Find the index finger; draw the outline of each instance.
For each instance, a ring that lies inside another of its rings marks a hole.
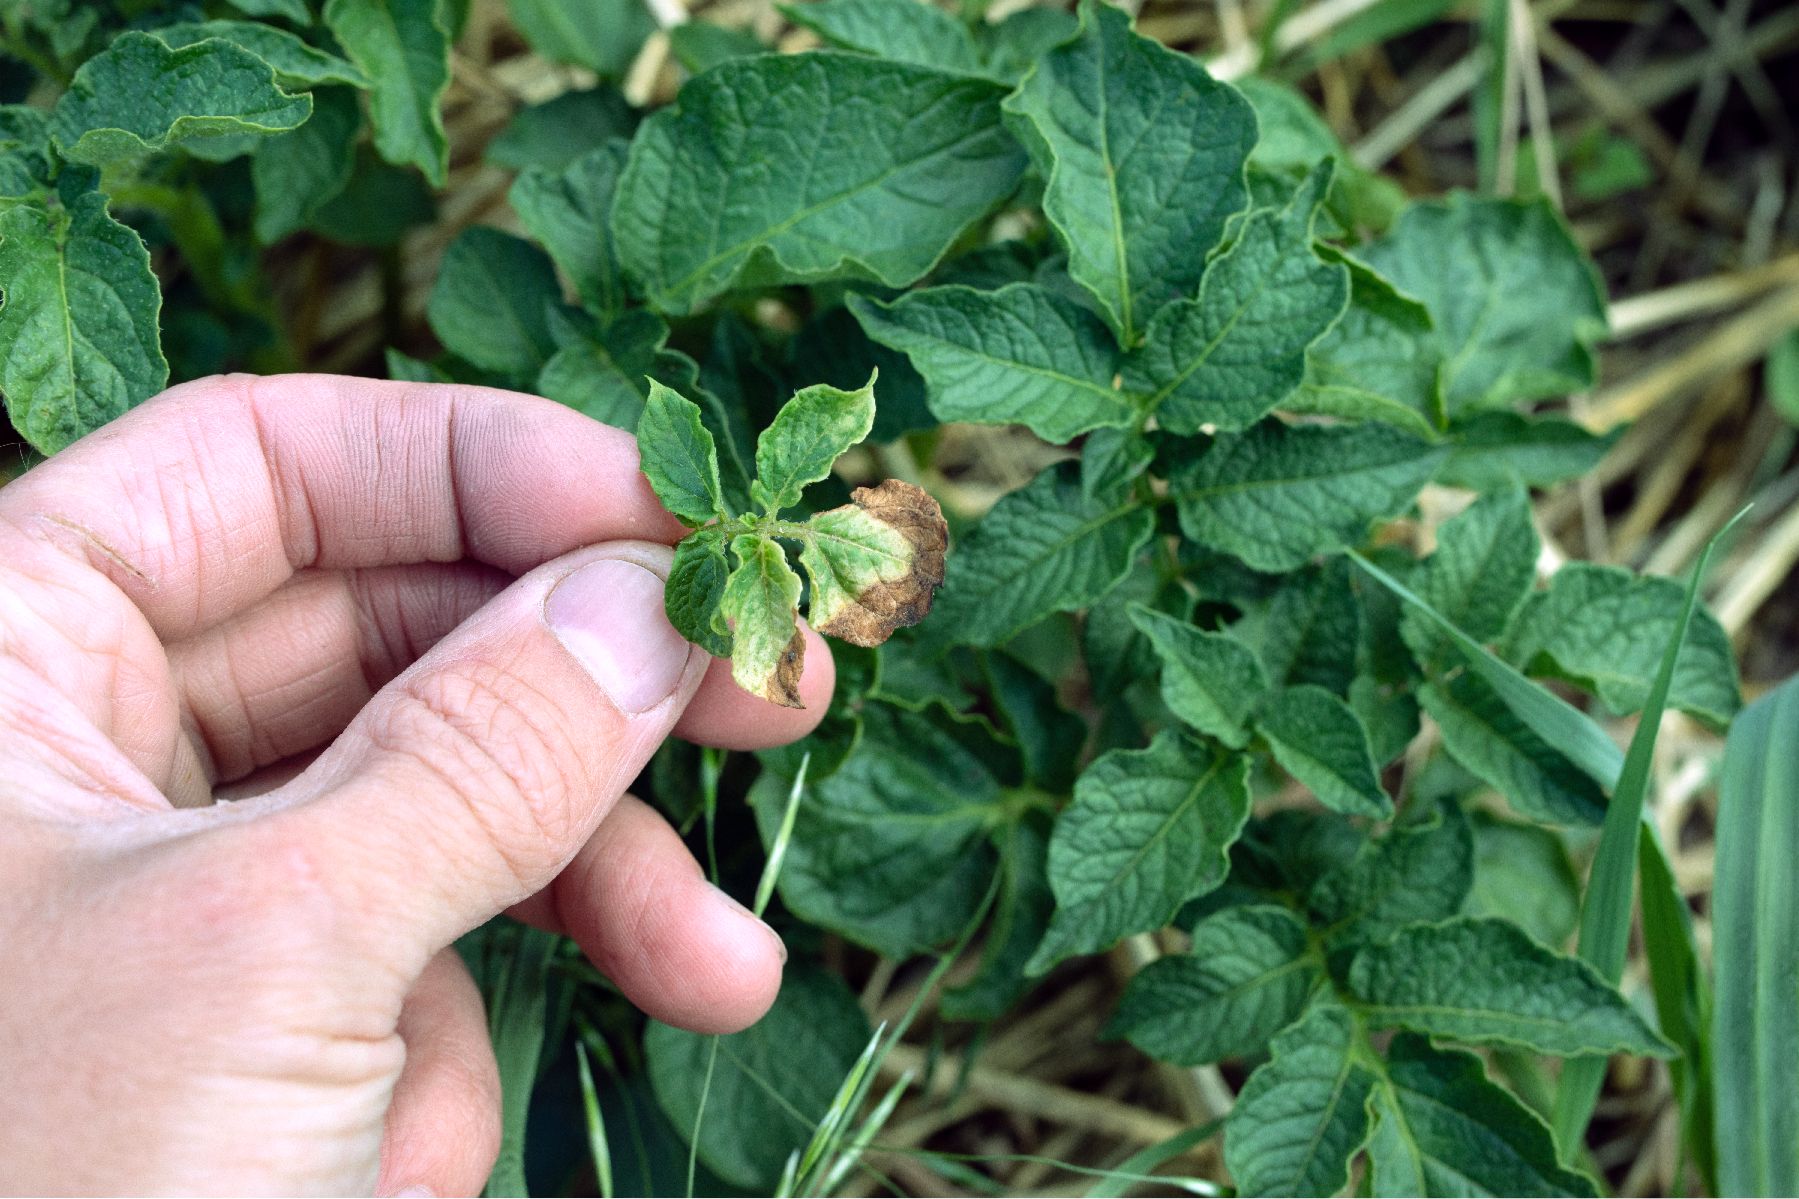
[[[190,636],[267,597],[300,568],[347,569],[472,558],[517,575],[585,544],[622,538],[673,543],[684,530],[658,503],[639,469],[634,438],[551,401],[496,389],[315,375],[235,376],[208,378],[173,388],[68,449],[0,493],[0,536],[53,547],[107,576],[141,612],[164,642]]]

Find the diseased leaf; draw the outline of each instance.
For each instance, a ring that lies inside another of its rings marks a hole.
[[[136,233],[108,216],[106,196],[96,192],[76,193],[73,172],[64,171],[62,206],[53,210],[36,203],[17,204],[0,211],[0,387],[12,425],[39,453],[52,454],[164,388],[169,374],[157,331],[162,297],[146,249]]]
[[[1606,304],[1594,269],[1548,201],[1522,202],[1457,193],[1442,201],[1418,201],[1407,208],[1386,236],[1364,248],[1359,256],[1402,290],[1424,302],[1431,311],[1446,367],[1445,396],[1450,415],[1550,398],[1590,386],[1594,377],[1593,345],[1606,329]]]
[[[954,285],[909,292],[888,306],[853,296],[848,305],[870,337],[907,354],[928,385],[931,411],[941,420],[995,424],[1020,422],[1049,442],[1064,443],[1093,428],[1128,425],[1138,414],[1137,405],[1113,386],[1121,359],[1109,329],[1086,308],[1034,284],[1016,283],[991,292]],[[889,0],[914,5],[918,0]]]
[[[50,114],[50,132],[60,152],[71,161],[99,165],[137,158],[168,148],[194,147],[210,139],[276,134],[300,126],[312,112],[312,100],[307,96],[290,94],[277,85],[272,68],[250,51],[215,38],[176,50],[150,34],[128,30],[82,65]]]
[[[802,708],[797,687],[803,670],[804,635],[795,625],[802,582],[786,561],[785,553],[774,539],[747,534],[734,537],[730,548],[739,562],[729,577],[719,607],[733,634],[732,677],[741,689],[783,707]]]
[[[1004,105],[1010,127],[1024,140],[1047,183],[1042,207],[1069,250],[1068,274],[1091,294],[1126,348],[1136,345],[1163,304],[1192,294],[1206,265],[1205,251],[1220,239],[1226,218],[1242,209],[1248,196],[1242,170],[1256,136],[1253,111],[1236,91],[1211,79],[1195,60],[1134,33],[1123,10],[1090,1],[1082,5],[1080,36],[1045,53]]]
[[[975,756],[925,718],[874,702],[865,707],[865,732],[857,747],[834,774],[805,786],[777,886],[784,902],[795,914],[897,959],[936,949],[968,924],[986,893],[996,860],[986,832],[1001,820],[999,787]],[[792,779],[770,770],[755,784],[750,798],[765,845],[773,845],[784,813]]]
[[[642,470],[665,507],[685,523],[696,526],[727,516],[720,483],[717,453],[713,437],[703,424],[700,407],[656,380],[651,380],[647,402],[635,429]]]
[[[1547,591],[1530,598],[1507,640],[1506,656],[1524,670],[1552,673],[1577,682],[1593,691],[1609,709],[1623,715],[1642,708],[1684,605],[1684,585],[1661,576],[1638,576],[1625,569],[1592,563],[1571,563],[1556,574]],[[1696,609],[1677,663],[1669,704],[1720,729],[1741,706],[1735,663],[1728,636],[1708,610]]]
[[[975,75],[982,72],[981,58],[966,25],[924,0],[818,0],[808,3],[780,4],[779,9],[796,23],[817,33],[832,45],[886,59]]]
[[[390,164],[417,166],[435,187],[445,184],[449,151],[439,104],[449,80],[449,39],[441,0],[325,0],[324,21],[352,60],[371,81],[370,112],[377,150]]]
[[[1253,211],[1235,229],[1235,242],[1208,263],[1195,299],[1181,299],[1163,307],[1150,325],[1144,343],[1123,365],[1126,389],[1144,393],[1161,426],[1175,433],[1195,434],[1204,426],[1233,431],[1248,428],[1288,397],[1307,374],[1307,351],[1342,315],[1349,295],[1348,270],[1339,263],[1322,261],[1311,249],[1314,218],[1331,177],[1326,165],[1309,174],[1284,208]]]
[[[522,239],[493,228],[475,225],[464,230],[447,250],[427,304],[427,317],[434,333],[449,350],[481,368],[520,378],[533,378],[557,350],[547,315],[560,294],[551,260],[540,249]]]
[[[1108,503],[1086,498],[1071,471],[1051,468],[1040,473],[1029,485],[1000,499],[947,563],[945,585],[937,601],[938,617],[930,627],[954,643],[981,646],[997,645],[1048,614],[1080,608],[1098,599],[1126,574],[1137,552],[1152,536],[1153,514],[1131,501]]]
[[[536,52],[551,61],[586,68],[606,80],[623,76],[648,36],[657,28],[656,21],[642,0],[508,0],[507,7],[515,25]]]
[[[1436,477],[1445,485],[1485,492],[1516,483],[1529,487],[1544,487],[1588,474],[1595,469],[1623,433],[1622,427],[1598,436],[1569,421],[1504,412],[1483,412],[1457,424],[1451,432],[1451,446]]]
[[[733,639],[722,612],[723,595],[730,569],[721,537],[708,530],[686,538],[676,545],[665,588],[665,609],[671,623],[682,636],[714,657],[725,658],[731,655]]]
[[[1170,482],[1182,529],[1191,539],[1232,554],[1261,571],[1297,570],[1314,555],[1361,543],[1374,520],[1395,515],[1411,503],[1438,462],[1438,450],[1408,435],[1380,425],[1347,427],[1291,426],[1269,419],[1240,435],[1220,436],[1205,450],[1175,465]]]
[[[313,93],[313,115],[297,129],[270,137],[259,145],[251,160],[251,176],[256,198],[254,229],[258,241],[268,245],[304,227],[322,205],[343,191],[353,174],[355,133],[362,117],[355,91],[341,87],[322,87]]]
[[[1560,1165],[1552,1135],[1543,1121],[1503,1088],[1489,1080],[1479,1058],[1463,1051],[1434,1048],[1426,1038],[1405,1032],[1394,1039],[1387,1052],[1383,1081],[1375,1097],[1376,1125],[1367,1147],[1375,1196],[1592,1196],[1597,1193],[1590,1178]]]
[[[910,284],[930,269],[961,233],[1011,193],[1025,164],[1024,154],[999,125],[999,86],[914,66],[836,52],[734,59],[689,82],[674,104],[649,117],[633,142],[613,218],[621,260],[643,283],[654,306],[680,314],[733,287],[839,278],[869,279],[892,287]],[[789,162],[801,146],[811,169],[770,169],[770,164]]]
[[[1267,680],[1253,652],[1230,634],[1204,631],[1189,623],[1139,604],[1130,609],[1130,620],[1148,640],[1161,664],[1161,695],[1172,712],[1195,729],[1239,750],[1248,743],[1252,719],[1268,690]]]
[[[872,1034],[855,997],[839,978],[813,966],[796,963],[785,970],[779,995],[769,1013],[748,1029],[719,1038],[714,1051],[712,1037],[651,1022],[645,1031],[644,1050],[649,1077],[662,1109],[684,1137],[698,1127],[700,1160],[723,1180],[751,1192],[774,1190],[788,1156],[804,1146],[829,1108],[840,1085]],[[703,1101],[704,1120],[697,1119]]]
[[[1276,761],[1315,795],[1327,807],[1343,813],[1384,819],[1392,815],[1392,802],[1380,784],[1365,730],[1356,714],[1345,701],[1320,687],[1304,685],[1280,690],[1265,703],[1256,719],[1256,729],[1267,741]]]
[[[807,538],[802,542],[801,561],[811,582],[808,621],[816,630],[866,647],[881,644],[898,628],[917,624],[929,613],[934,593],[943,580],[948,531],[940,507],[927,492],[902,480],[890,479],[873,488],[861,487],[852,492],[852,504],[814,515],[807,524]]]
[[[850,392],[819,383],[796,392],[758,437],[756,448],[756,478],[751,487],[751,499],[772,514],[798,503],[805,486],[826,478],[840,455],[866,438],[872,426],[875,412],[873,376],[861,387]]]
[[[1353,420],[1378,420],[1427,439],[1436,436],[1445,419],[1441,386],[1442,352],[1436,341],[1429,311],[1362,262],[1334,252],[1325,252],[1326,258],[1341,261],[1349,271],[1351,297],[1339,321],[1308,349],[1306,374],[1302,385],[1280,405],[1285,411],[1333,416]]]
[[[1605,795],[1590,777],[1510,710],[1490,685],[1476,675],[1464,673],[1443,682],[1425,683],[1417,692],[1421,706],[1437,722],[1449,755],[1506,798],[1519,814],[1551,824],[1597,825],[1603,818]]]
[[[360,69],[336,55],[310,45],[294,34],[275,26],[248,21],[213,20],[177,23],[155,27],[150,32],[170,47],[179,49],[210,38],[220,38],[248,51],[265,62],[274,70],[276,82],[284,88],[301,89],[327,83],[337,83],[363,88],[370,86],[370,80]]]
[[[1121,1036],[1152,1057],[1181,1066],[1205,1065],[1229,1057],[1247,1057],[1262,1053],[1270,1038],[1297,1018],[1322,976],[1322,962],[1310,949],[1304,924],[1285,909],[1271,904],[1229,908],[1202,921],[1192,928],[1189,952],[1157,959],[1132,980],[1106,1033]]]
[[[610,216],[614,193],[629,147],[623,140],[614,140],[573,160],[559,172],[537,166],[523,170],[510,188],[509,198],[523,225],[543,246],[571,280],[585,305],[596,314],[609,315],[623,310],[629,297],[612,242]]]
[[[1583,962],[1545,949],[1508,920],[1462,917],[1440,923],[1409,925],[1387,940],[1362,947],[1350,968],[1348,986],[1370,1021],[1473,1044],[1520,1047],[1558,1056],[1624,1053],[1666,1057],[1668,1047],[1626,1000]]]
[[[1368,1100],[1378,1078],[1356,1051],[1358,1037],[1351,1015],[1335,1003],[1320,1003],[1299,1022],[1274,1038],[1272,1057],[1251,1075],[1226,1122],[1225,1163],[1242,1194],[1264,1196],[1313,1196],[1337,1194],[1349,1184],[1349,1162],[1369,1136]]]
[[[1382,939],[1407,924],[1422,921],[1440,921],[1460,913],[1474,877],[1474,846],[1467,818],[1456,804],[1445,802],[1430,818],[1393,828],[1380,838],[1364,841],[1353,857],[1322,876],[1307,894],[1307,907],[1333,946],[1350,946]]]
[[[1216,887],[1226,877],[1229,851],[1249,814],[1248,760],[1174,730],[1158,735],[1146,750],[1115,750],[1099,758],[1076,781],[1073,802],[1058,818],[1050,845],[1049,876],[1058,904],[1050,926],[1028,969],[1038,975],[1069,956],[1104,950],[1126,935],[1167,925],[1183,903]]]
[[[1526,493],[1519,487],[1503,487],[1484,496],[1440,528],[1437,549],[1414,575],[1413,587],[1433,608],[1477,642],[1492,643],[1499,638],[1533,587],[1540,546]],[[1450,664],[1459,664],[1459,653],[1439,625],[1414,607],[1404,610],[1400,625],[1403,638],[1421,663],[1441,662],[1446,654]]]

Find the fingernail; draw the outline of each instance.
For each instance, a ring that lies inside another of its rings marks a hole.
[[[605,558],[579,568],[556,585],[546,601],[545,618],[550,629],[597,682],[621,713],[632,715],[653,709],[673,693],[684,673],[692,648],[669,623],[664,611],[664,579],[632,561]]]
[[[757,926],[773,943],[783,964],[788,960],[788,952],[783,940],[775,930],[727,892],[713,884],[707,884],[717,902],[730,909],[737,918],[746,920]]]

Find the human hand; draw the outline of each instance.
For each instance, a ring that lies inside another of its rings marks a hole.
[[[672,828],[624,789],[669,733],[732,749],[778,744],[807,733],[827,706],[834,678],[827,649],[810,631],[801,711],[783,710],[734,688],[727,667],[681,641],[662,615],[662,580],[681,529],[639,475],[633,439],[548,402],[487,389],[306,376],[231,377],[175,387],[0,491],[0,1079],[0,1187],[24,1192],[463,1193],[480,1189],[498,1148],[498,1081],[479,996],[450,943],[499,911],[569,935],[649,1015],[703,1032],[749,1025],[773,1002],[785,953],[773,931],[708,884]]]

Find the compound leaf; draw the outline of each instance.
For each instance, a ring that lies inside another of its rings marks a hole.
[[[912,291],[887,306],[854,296],[848,305],[871,338],[907,354],[927,383],[931,412],[941,420],[995,424],[1020,422],[1051,443],[1065,443],[1092,429],[1130,424],[1139,411],[1131,399],[1112,386],[1121,359],[1109,329],[1085,307],[1033,283],[1015,283],[990,292],[956,285]]]
[[[1585,963],[1542,947],[1514,924],[1502,919],[1462,917],[1440,923],[1410,925],[1386,940],[1362,947],[1350,968],[1348,986],[1371,1021],[1474,1044],[1520,1047],[1558,1056],[1623,1053],[1666,1056],[1668,1047],[1621,995]]]
[[[250,51],[215,38],[177,49],[149,34],[128,30],[82,65],[50,114],[50,131],[62,155],[73,161],[97,165],[141,157],[170,147],[195,146],[215,138],[268,135],[294,129],[306,121],[313,107],[309,96],[289,94],[277,84],[272,68]]]
[[[1115,750],[1099,758],[1076,780],[1073,802],[1058,818],[1050,844],[1049,873],[1058,908],[1028,969],[1038,975],[1070,955],[1102,951],[1126,935],[1165,926],[1183,903],[1218,886],[1228,871],[1228,852],[1249,815],[1248,759],[1177,731],[1165,731],[1143,750]]]
[[[1134,33],[1123,10],[1090,1],[1082,5],[1080,36],[1047,52],[1004,104],[1010,125],[1026,143],[1047,181],[1043,210],[1069,248],[1068,273],[1093,296],[1123,345],[1134,346],[1164,303],[1192,294],[1205,267],[1205,252],[1220,239],[1227,218],[1242,209],[1248,199],[1243,168],[1257,135],[1253,110],[1237,91],[1213,80],[1195,60]]]
[[[1201,921],[1192,928],[1189,952],[1157,959],[1132,980],[1106,1033],[1121,1036],[1152,1057],[1186,1067],[1261,1053],[1270,1038],[1298,1017],[1322,974],[1322,961],[1310,950],[1305,925],[1284,908],[1267,904],[1229,908]]]
[[[1183,531],[1196,542],[1231,553],[1251,566],[1264,571],[1292,571],[1304,565],[1313,555],[1359,544],[1374,520],[1395,515],[1409,505],[1430,476],[1440,454],[1429,445],[1393,428],[1375,424],[1351,427],[1291,426],[1269,419],[1238,435],[1221,435],[1203,452],[1186,458],[1172,472],[1171,487]]]
[[[1349,294],[1348,270],[1339,263],[1323,261],[1312,250],[1312,226],[1331,176],[1328,164],[1310,173],[1285,208],[1252,211],[1236,230],[1236,240],[1208,264],[1196,298],[1179,300],[1164,306],[1150,325],[1144,343],[1124,364],[1124,384],[1130,390],[1149,394],[1147,403],[1165,429],[1191,435],[1207,425],[1231,431],[1246,429],[1286,399],[1305,378],[1308,350],[1343,313]]]
[[[903,287],[926,273],[965,230],[1012,193],[1026,156],[1000,126],[998,85],[906,64],[840,53],[760,56],[726,62],[687,84],[674,104],[648,118],[634,139],[613,218],[621,259],[663,312],[684,313],[732,287],[855,277]]]

